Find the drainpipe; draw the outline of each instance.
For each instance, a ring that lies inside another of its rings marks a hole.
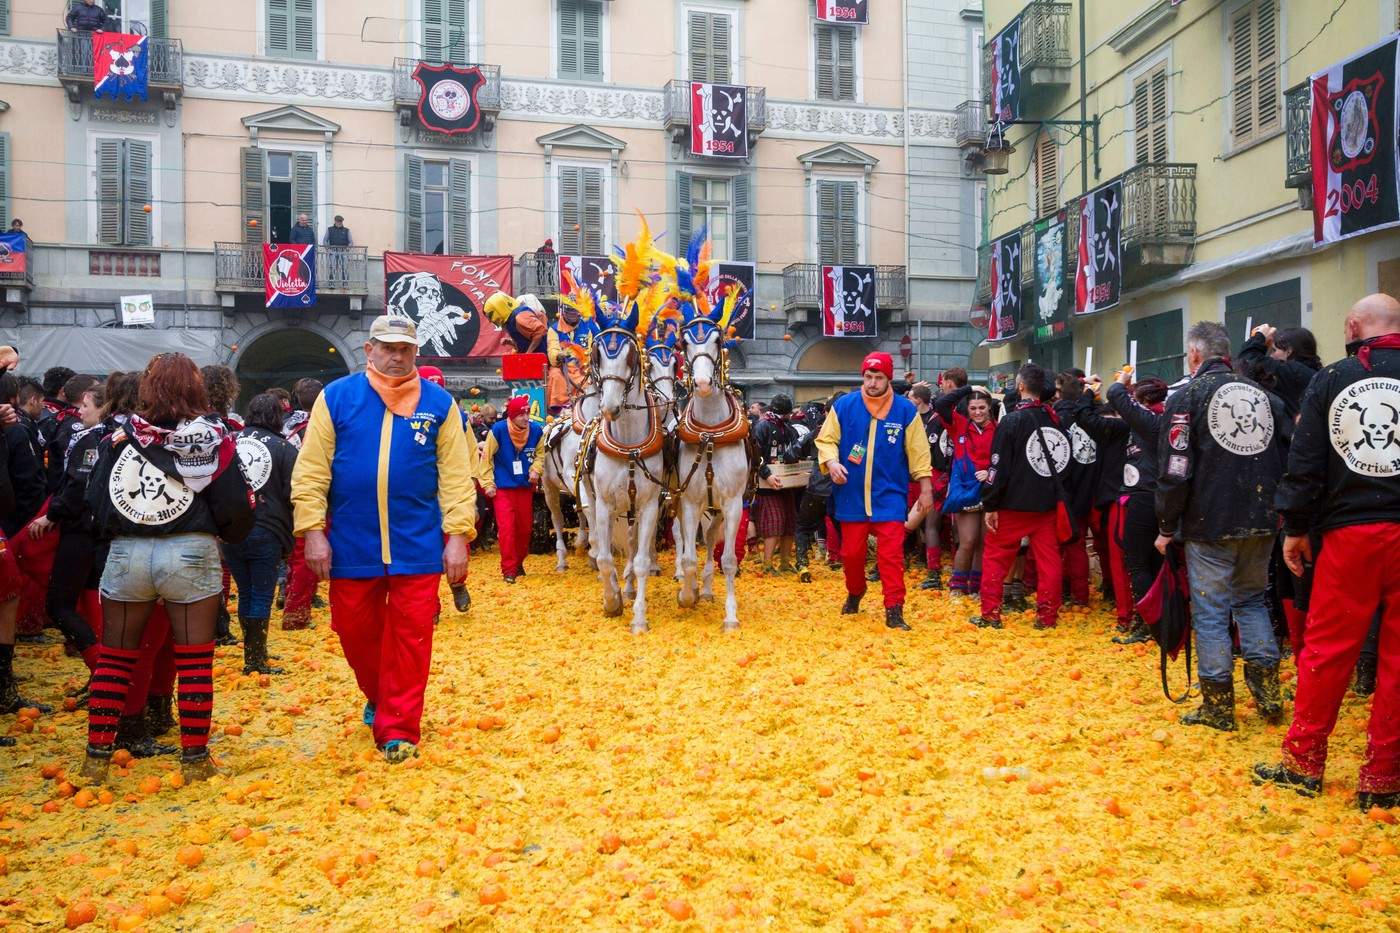
[[[1079,68],[1080,90],[1080,123],[1079,130],[1081,146],[1081,194],[1088,194],[1088,146],[1087,89],[1087,57],[1086,26],[1086,10],[1087,0],[1079,0],[1078,6],[1079,20],[1079,39],[1080,55]]]

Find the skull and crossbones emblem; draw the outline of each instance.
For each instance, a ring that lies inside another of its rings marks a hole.
[[[1353,401],[1348,407],[1359,414],[1358,419],[1361,437],[1357,444],[1378,451],[1400,446],[1400,440],[1397,436],[1397,429],[1400,429],[1400,408],[1385,402],[1369,407]]]
[[[132,497],[149,501],[161,505],[171,505],[177,500],[167,492],[165,477],[163,473],[143,461],[138,470],[136,487],[132,490]]]
[[[1216,443],[1230,452],[1243,456],[1254,456],[1266,450],[1274,434],[1274,420],[1269,400],[1262,390],[1256,386],[1245,382],[1230,382],[1221,386],[1210,401],[1207,417],[1209,430]]]
[[[1351,471],[1368,476],[1393,477],[1400,473],[1400,380],[1381,376],[1372,376],[1345,387],[1332,402],[1328,412],[1328,428],[1333,449]]]

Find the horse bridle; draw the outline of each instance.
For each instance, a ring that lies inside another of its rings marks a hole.
[[[687,391],[694,394],[694,362],[702,359],[711,361],[717,386],[722,389],[727,387],[728,377],[728,355],[721,340],[717,356],[704,350],[697,351],[693,356],[686,354],[687,363],[685,384]],[[713,321],[704,317],[695,319],[680,329],[682,346],[699,345],[707,342],[713,333],[718,333],[720,327]]]
[[[639,365],[637,341],[632,331],[621,327],[611,327],[601,331],[594,339],[590,355],[591,376],[600,391],[611,381],[620,382],[623,387],[624,396],[630,391],[639,375],[645,387],[645,369]],[[629,376],[605,375],[601,372],[600,363],[603,357],[611,361],[619,358],[620,352],[609,352],[607,346],[609,334],[622,338],[617,347],[618,351],[626,350]]]

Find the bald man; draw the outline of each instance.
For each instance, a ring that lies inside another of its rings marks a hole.
[[[1310,797],[1320,793],[1329,740],[1352,671],[1377,608],[1382,609],[1377,687],[1372,703],[1366,759],[1357,778],[1360,810],[1400,806],[1400,595],[1400,435],[1400,302],[1387,295],[1370,295],[1356,304],[1343,322],[1349,357],[1318,372],[1306,390],[1289,454],[1287,472],[1277,488],[1275,504],[1284,521],[1284,559],[1296,577],[1313,564],[1314,581],[1299,668],[1294,717],[1278,764],[1255,764],[1255,783],[1271,782]],[[1319,535],[1322,545],[1315,556],[1311,542]]]

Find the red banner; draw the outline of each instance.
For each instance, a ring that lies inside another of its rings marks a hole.
[[[416,324],[421,356],[448,360],[500,356],[512,351],[507,335],[488,320],[482,310],[487,299],[498,291],[513,295],[513,258],[509,256],[448,256],[385,252],[384,257],[386,313],[410,318]]]

